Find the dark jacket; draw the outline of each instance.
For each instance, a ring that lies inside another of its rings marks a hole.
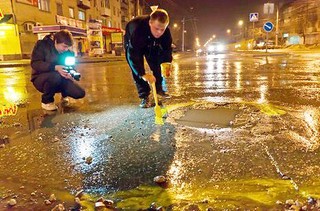
[[[133,19],[127,24],[124,39],[128,62],[130,66],[136,75],[141,76],[145,74],[144,61],[144,56],[155,64],[160,68],[160,64],[164,62],[172,62],[172,46],[171,48],[172,40],[170,31],[167,27],[164,33],[160,38],[156,38],[152,35],[149,24],[150,16],[141,16]]]
[[[33,81],[39,74],[51,71],[55,71],[55,67],[58,63],[58,56],[59,54],[57,50],[55,49],[54,42],[50,37],[50,35],[48,35],[42,40],[38,40],[34,48],[31,56],[31,60],[32,74],[31,81]]]

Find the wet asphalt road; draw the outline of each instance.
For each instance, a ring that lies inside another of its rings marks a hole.
[[[0,117],[0,137],[9,136],[1,139],[0,158],[0,210],[49,210],[61,202],[67,209],[74,206],[74,196],[77,191],[83,189],[85,193],[81,198],[82,208],[93,211],[95,200],[101,196],[115,201],[115,208],[126,210],[147,209],[153,201],[168,210],[181,210],[234,209],[238,208],[283,209],[291,207],[284,202],[289,199],[300,202],[297,206],[307,205],[307,197],[320,198],[319,121],[320,62],[312,55],[287,55],[267,57],[260,57],[249,54],[230,53],[203,57],[177,54],[173,63],[174,69],[171,77],[167,79],[169,92],[173,97],[163,102],[169,113],[164,126],[154,125],[154,109],[140,109],[136,91],[126,62],[83,64],[77,66],[82,75],[80,83],[86,90],[87,96],[80,100],[72,100],[69,107],[59,104],[60,96],[56,94],[56,102],[59,106],[58,112],[44,112],[40,107],[40,95],[30,83],[30,67],[0,68],[0,97],[2,105],[18,105],[17,115]],[[166,189],[154,183],[153,178],[163,174],[168,180]],[[55,194],[57,201],[45,206],[44,200],[49,199],[50,194]],[[13,207],[8,207],[7,202],[14,197],[18,203]],[[187,117],[189,111],[195,112]],[[87,162],[92,157],[92,164]]]

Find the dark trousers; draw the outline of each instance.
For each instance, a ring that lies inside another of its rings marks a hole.
[[[128,60],[128,54],[126,51],[126,58],[131,70],[136,87],[138,92],[139,98],[145,98],[149,96],[150,92],[150,87],[148,83],[135,73],[130,65],[130,63]],[[158,92],[163,92],[162,86],[162,82],[163,78],[162,77],[160,63],[157,61],[156,61],[149,57],[146,57],[147,62],[153,74],[156,79],[156,83],[155,83],[157,91]]]
[[[64,97],[71,97],[75,99],[79,99],[84,97],[85,96],[85,92],[83,88],[82,88],[71,80],[66,79],[61,76],[58,72],[54,71],[50,72],[44,73],[38,75],[33,81],[33,83],[36,89],[42,93],[42,103],[46,103],[45,104],[49,103],[54,102],[54,97],[55,93],[61,93],[63,98]]]

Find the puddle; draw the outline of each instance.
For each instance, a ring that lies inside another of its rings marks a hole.
[[[212,109],[206,110],[196,109],[188,110],[182,118],[175,120],[178,122],[177,123],[188,126],[193,127],[202,128],[207,127],[212,128],[212,126],[226,127],[230,127],[230,121],[234,121],[235,117],[239,112],[239,111],[226,108],[215,108],[217,109]]]

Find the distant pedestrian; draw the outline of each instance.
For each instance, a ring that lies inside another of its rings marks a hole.
[[[42,96],[41,105],[43,109],[48,110],[55,110],[58,108],[54,103],[54,97],[55,93],[61,93],[62,97],[62,102],[68,102],[68,96],[77,99],[85,97],[85,92],[78,84],[74,82],[72,77],[65,69],[64,62],[63,64],[61,56],[64,53],[68,53],[70,47],[72,46],[73,42],[72,36],[70,32],[66,30],[63,30],[53,35],[48,35],[42,40],[40,40],[36,43],[32,53],[31,60],[32,73],[31,80],[37,90],[43,93]]]
[[[83,46],[81,41],[79,41],[78,44],[78,54],[81,58],[83,56],[83,52],[82,49],[83,51]]]
[[[125,43],[126,57],[128,63],[132,71],[133,78],[137,87],[139,98],[141,99],[140,108],[148,108],[152,105],[149,99],[150,92],[150,88],[149,84],[155,83],[158,95],[167,98],[171,97],[163,90],[162,86],[161,63],[172,62],[172,39],[170,31],[167,27],[169,23],[169,17],[166,11],[162,9],[157,9],[150,14],[152,15],[137,17],[131,20],[127,25],[124,39]],[[144,66],[144,56],[152,72],[152,74],[146,72]]]

